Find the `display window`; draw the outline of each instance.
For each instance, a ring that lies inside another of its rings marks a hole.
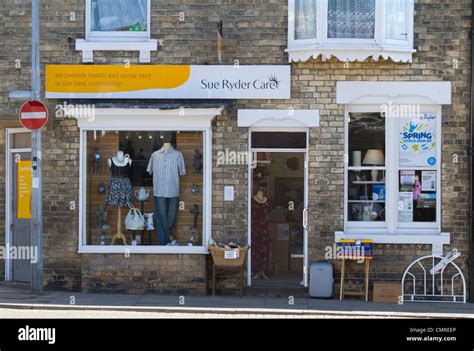
[[[429,112],[421,112],[399,116],[387,116],[368,107],[367,112],[360,108],[346,113],[346,175],[345,207],[346,229],[372,229],[390,233],[415,230],[440,230],[441,199],[440,164],[441,151],[439,138],[441,125],[439,108]]]
[[[349,158],[350,170],[348,171],[349,187],[348,192],[348,217],[349,221],[363,222],[385,222],[385,118],[379,113],[351,113],[349,123]]]
[[[172,246],[187,247],[204,245],[203,232],[203,222],[204,204],[203,200],[204,178],[204,131],[116,130],[90,130],[85,132],[86,153],[85,188],[85,212],[86,216],[85,245],[115,246],[120,245],[143,246]]]

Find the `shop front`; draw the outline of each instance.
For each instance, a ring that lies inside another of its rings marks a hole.
[[[218,119],[234,114],[233,99],[289,99],[290,66],[141,66],[126,68],[115,66],[76,66],[55,65],[47,67],[46,97],[59,102],[62,118],[76,119],[79,136],[79,205],[78,252],[81,258],[81,288],[85,291],[183,293],[206,293],[209,262],[207,245],[212,240],[233,241],[265,251],[264,243],[257,245],[251,234],[242,228],[242,234],[234,238],[228,231],[214,230],[214,222],[224,228],[228,225],[219,220],[219,206],[224,203],[235,203],[244,194],[231,184],[222,193],[220,185],[228,183],[212,173],[236,166],[233,159],[220,159],[222,151],[215,144],[221,138]],[[318,111],[268,110],[239,110],[239,127],[249,131],[250,148],[241,153],[235,148],[247,145],[247,139],[240,145],[225,144],[228,153],[242,155],[239,171],[252,175],[261,165],[258,157],[277,152],[282,161],[276,168],[285,167],[283,162],[293,162],[291,173],[287,178],[278,168],[270,187],[277,189],[275,195],[260,184],[249,184],[248,213],[252,213],[253,195],[273,196],[280,211],[278,227],[289,225],[285,208],[301,214],[307,200],[306,172],[308,131],[318,125]],[[292,259],[281,262],[272,263],[281,270],[298,272],[297,286],[302,279],[307,286],[306,270],[307,262],[307,236],[303,227],[303,217],[299,214],[299,227]],[[94,106],[93,114],[79,113],[80,106]],[[248,285],[252,282],[251,254],[249,256]],[[279,233],[289,251],[289,234]],[[239,209],[238,216],[246,215],[245,207]],[[127,98],[147,101],[129,103]]]
[[[339,261],[327,251],[343,239],[370,240],[384,252],[386,245],[396,245],[407,263],[418,256],[410,249],[424,245],[432,254],[443,254],[443,245],[451,245],[451,234],[442,230],[442,106],[451,104],[451,88],[448,82],[337,82],[334,91],[342,134],[337,134],[327,145],[322,141],[320,115],[332,114],[334,109],[297,109],[276,101],[290,98],[290,71],[288,66],[151,66],[131,68],[110,66],[47,66],[47,98],[56,105],[58,123],[69,126],[62,139],[77,135],[77,188],[72,179],[68,193],[78,200],[75,250],[80,263],[80,289],[91,292],[160,293],[204,294],[209,290],[210,261],[208,247],[210,241],[232,242],[252,247],[246,262],[246,282],[249,287],[262,288],[270,294],[276,289],[300,292],[308,288],[310,264],[315,260],[328,259],[334,264],[337,279]],[[220,291],[232,290],[236,283],[232,276],[220,276]],[[374,276],[390,261],[379,254],[374,261]],[[6,266],[12,281],[29,268]],[[270,98],[274,108],[251,108],[255,101]],[[17,148],[17,130],[11,132],[12,152],[28,152],[27,148]],[[341,217],[344,224],[331,234],[325,228]],[[386,276],[395,277],[401,274],[404,264],[399,264]],[[340,202],[342,206],[328,214],[326,208]],[[341,176],[343,188],[331,185]],[[171,78],[163,74],[163,68],[173,73]],[[336,152],[331,145],[342,146]],[[92,105],[91,113],[83,112]],[[330,198],[332,203],[320,204]]]

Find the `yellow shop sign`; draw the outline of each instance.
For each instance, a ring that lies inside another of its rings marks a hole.
[[[114,99],[128,98],[133,99],[290,99],[290,65],[237,66],[217,65],[162,65],[136,66],[114,65],[46,65],[46,98],[52,99],[73,98]]]

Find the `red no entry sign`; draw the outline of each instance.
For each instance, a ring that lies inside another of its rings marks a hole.
[[[22,105],[19,112],[19,119],[22,125],[26,128],[30,130],[38,130],[42,128],[46,123],[48,119],[48,111],[45,105],[38,101],[29,101]]]

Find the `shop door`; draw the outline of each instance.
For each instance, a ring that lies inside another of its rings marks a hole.
[[[293,287],[308,286],[308,206],[307,180],[308,176],[307,161],[307,132],[290,133],[284,132],[251,132],[251,166],[249,170],[250,185],[249,190],[249,243],[254,252],[249,255],[248,272],[248,284],[259,288],[263,287],[288,288]],[[261,262],[265,262],[262,258],[268,257],[269,251],[262,247],[264,242],[261,238],[262,231],[270,237],[270,265],[266,267],[270,273],[264,278],[255,271],[261,264],[255,264],[257,259]],[[265,205],[257,202],[257,195],[268,199],[270,206],[269,213],[265,213]]]
[[[31,260],[29,256],[31,244],[31,144],[31,133],[24,129],[9,129],[7,132],[7,166],[6,193],[8,206],[6,210],[7,228],[5,242],[18,253],[21,248],[22,254],[5,261],[6,265],[6,280],[20,282],[31,282],[32,267],[31,266]]]
[[[11,231],[11,246],[15,247],[18,253],[21,248],[31,247],[31,216],[30,212],[31,176],[31,153],[23,152],[21,153],[12,153],[12,173],[11,182],[12,186]],[[18,257],[11,260],[12,264],[12,280],[20,282],[31,282],[31,260]]]

